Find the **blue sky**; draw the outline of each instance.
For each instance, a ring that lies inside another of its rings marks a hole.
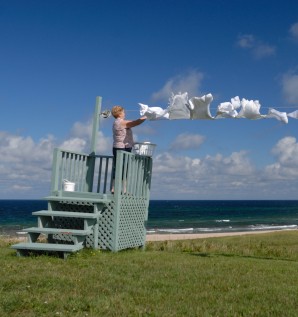
[[[0,199],[13,198],[41,198],[49,194],[52,152],[56,146],[89,153],[91,122],[96,96],[102,96],[102,109],[109,109],[117,103],[125,107],[128,119],[139,118],[139,102],[152,106],[167,107],[171,93],[188,92],[190,97],[212,93],[214,99],[209,110],[214,115],[219,104],[237,96],[251,100],[259,100],[262,114],[267,114],[269,107],[288,113],[298,109],[298,1],[228,1],[157,0],[121,1],[64,1],[0,0],[0,37],[1,41],[0,60]],[[289,118],[288,125],[274,119],[251,120],[245,119],[148,121],[134,129],[135,140],[156,142],[151,199],[298,199],[298,120]],[[111,130],[113,118],[101,120],[98,154],[111,154],[112,141]]]

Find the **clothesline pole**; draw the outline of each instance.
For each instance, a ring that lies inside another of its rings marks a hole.
[[[95,154],[96,151],[97,137],[99,126],[100,115],[101,109],[101,105],[102,97],[98,96],[96,98],[96,102],[94,114],[93,119],[92,133],[91,144],[91,153]]]

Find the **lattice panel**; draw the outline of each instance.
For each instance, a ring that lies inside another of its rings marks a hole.
[[[92,213],[94,209],[94,205],[91,203],[84,203],[84,204],[76,202],[60,201],[62,202],[52,202],[52,210],[66,211],[75,212]],[[60,217],[54,217],[54,228],[73,229],[80,229],[78,230],[84,229],[84,223],[83,219],[78,218]],[[73,236],[69,234],[64,234],[60,233],[58,234],[54,234],[53,237],[54,240],[58,240],[66,242],[73,243]]]
[[[113,250],[113,235],[115,223],[115,207],[114,202],[110,202],[112,203],[107,204],[103,210],[99,221],[98,236],[98,246],[100,249],[109,250]],[[94,243],[94,235],[92,234],[87,237],[86,242],[86,246],[89,247],[93,247]]]
[[[118,228],[115,228],[116,224],[116,209],[114,200],[104,207],[101,213],[98,226],[98,248],[102,249],[115,251],[130,248],[139,247],[144,245],[146,236],[145,221],[147,217],[147,200],[129,196],[122,196],[119,214],[118,217]],[[87,203],[69,202],[62,201],[60,202],[51,202],[51,208],[54,210],[76,212],[83,212],[90,213],[94,212],[94,203]],[[82,219],[77,218],[59,217],[54,217],[54,224],[55,228],[72,229],[84,229],[84,223]],[[61,234],[52,235],[54,240],[59,240],[59,243],[73,243],[73,235]],[[93,248],[95,239],[93,232],[86,237],[85,246],[88,248]],[[118,230],[118,241],[115,241],[114,233]]]
[[[119,219],[118,236],[118,250],[137,247],[143,246],[145,243],[145,235],[146,231],[144,221],[145,223],[147,212],[147,205],[146,200],[127,196],[123,196],[121,203]]]

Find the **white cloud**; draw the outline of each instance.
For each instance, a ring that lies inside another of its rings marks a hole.
[[[86,146],[87,143],[85,139],[83,139],[75,137],[76,138],[71,138],[67,140],[66,140],[58,147],[60,148],[77,152],[85,152]]]
[[[179,134],[174,141],[170,146],[170,150],[179,150],[196,149],[204,142],[205,138],[204,136],[192,134],[184,133],[180,134]]]
[[[36,142],[30,137],[24,137],[17,135],[13,135],[6,132],[0,132],[0,194],[1,192],[0,198],[8,198],[6,197],[20,198],[19,195],[25,198],[34,197],[34,191],[36,190],[37,197],[41,191],[49,191],[50,173],[51,169],[52,153],[55,146],[53,137],[49,136]]]
[[[92,130],[92,120],[88,120],[88,121],[84,123],[82,122],[75,122],[71,130],[71,134],[72,136],[82,138],[89,139],[91,138]]]
[[[12,188],[13,190],[20,191],[27,191],[32,189],[32,187],[30,186],[13,185]]]
[[[267,166],[265,171],[268,178],[287,179],[297,179],[298,175],[298,144],[296,138],[292,137],[285,137],[278,142],[272,150],[273,155],[276,157],[277,161],[273,164]]]
[[[298,168],[298,145],[295,137],[286,137],[282,139],[281,139],[272,150],[273,154],[277,156],[280,163],[287,166],[294,167]]]
[[[248,48],[252,48],[255,44],[255,40],[253,35],[250,35],[249,34],[245,35],[239,36],[238,41],[237,43],[239,47],[246,49]]]
[[[297,73],[289,72],[282,77],[282,88],[283,94],[287,102],[292,105],[297,105],[298,103],[298,75]]]
[[[264,43],[261,41],[255,38],[253,35],[249,34],[245,34],[238,37],[237,44],[240,48],[250,51],[255,58],[257,59],[261,59],[265,57],[274,55],[276,50],[274,46]]]
[[[290,195],[294,196],[297,189],[298,163],[298,143],[294,137],[287,137],[280,140],[271,151],[276,159],[274,163],[261,170],[257,170],[251,161],[246,151],[238,151],[225,156],[219,153],[215,155],[208,155],[201,157],[180,156],[176,153],[165,152],[155,156],[153,164],[153,176],[151,190],[151,199],[249,199],[253,198],[257,199],[286,197]],[[13,135],[6,132],[0,132],[0,198],[41,198],[47,195],[50,189],[52,152],[57,145],[55,140],[51,135],[36,142],[32,138]],[[87,147],[90,142],[82,137],[88,129],[88,123],[74,124],[71,136],[59,145],[79,152]],[[187,149],[194,145],[200,146],[205,139],[199,135],[184,134],[179,135],[173,143],[172,148],[177,147]],[[111,152],[111,140],[99,132],[99,146]],[[285,196],[278,196],[281,192]]]
[[[159,91],[153,93],[152,98],[154,102],[159,100],[164,101],[168,101],[173,92],[175,95],[176,93],[188,91],[189,96],[196,96],[200,95],[200,87],[204,76],[203,73],[199,72],[195,70],[192,70],[182,75],[178,75],[174,77],[169,79]]]
[[[169,197],[172,199],[187,199],[201,197],[201,199],[207,199],[211,198],[215,199],[214,194],[217,193],[217,199],[232,199],[238,192],[252,183],[257,174],[253,166],[248,159],[246,152],[242,151],[233,153],[229,156],[225,157],[220,154],[213,156],[207,156],[203,158],[192,158],[185,156],[178,156],[166,153],[157,156],[154,160],[152,194],[158,197]]]
[[[254,47],[252,51],[255,58],[260,59],[264,57],[271,56],[275,54],[275,47],[271,46],[267,44],[261,44],[261,43]]]
[[[71,150],[80,152],[89,153],[91,150],[91,140],[93,120],[89,120],[86,122],[75,122],[71,130],[71,138],[65,141],[60,147]],[[112,142],[111,138],[105,137],[100,129],[97,133],[97,138],[96,153],[102,153],[111,152],[111,146]]]
[[[52,164],[53,151],[55,147],[66,149],[78,152],[90,153],[90,121],[85,123],[76,122],[71,131],[69,138],[58,144],[54,137],[50,135],[35,142],[30,136],[23,136],[11,134],[0,130],[0,198],[40,198],[48,194],[50,189],[50,185]],[[102,132],[98,132],[97,152],[101,153],[108,152],[111,156],[111,142],[110,138],[105,137]]]
[[[289,32],[291,36],[294,40],[298,40],[298,22],[296,23],[295,23],[292,25],[291,26]]]
[[[280,140],[271,151],[276,159],[274,163],[265,167],[264,169],[257,169],[250,160],[247,151],[234,152],[226,156],[219,154],[213,156],[209,155],[202,158],[193,158],[166,153],[158,155],[154,158],[153,175],[151,194],[155,199],[250,199],[264,199],[296,197],[296,193],[298,184],[297,178],[298,174],[298,143],[294,137],[287,137]]]
[[[13,163],[24,162],[50,162],[51,156],[52,151],[54,147],[54,138],[50,135],[42,139],[36,144],[31,137],[25,137],[17,135],[12,135],[5,132],[0,132],[0,161],[3,162]]]

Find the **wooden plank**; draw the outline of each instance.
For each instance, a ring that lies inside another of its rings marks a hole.
[[[56,211],[42,210],[40,211],[32,212],[32,215],[37,216],[50,216],[65,217],[78,218],[91,219],[95,219],[100,215],[97,213],[88,213],[74,212],[60,211]]]
[[[82,236],[91,234],[92,232],[92,230],[79,230],[75,229],[57,228],[46,228],[34,227],[30,227],[32,228],[28,228],[22,229],[23,232],[36,233],[51,234],[55,234],[59,233],[61,234],[78,235],[76,236],[82,235]]]
[[[45,200],[50,201],[73,201],[82,202],[97,203],[101,203],[105,204],[110,203],[113,199],[113,195],[108,194],[104,194],[102,195],[97,193],[77,192],[71,192],[59,191],[58,193],[57,191],[57,196],[48,196],[44,198]]]
[[[75,252],[80,250],[83,249],[83,245],[79,244],[74,245],[66,244],[60,244],[40,243],[20,243],[18,244],[12,245],[11,248],[19,250],[25,250],[44,251],[50,251],[69,252]]]

